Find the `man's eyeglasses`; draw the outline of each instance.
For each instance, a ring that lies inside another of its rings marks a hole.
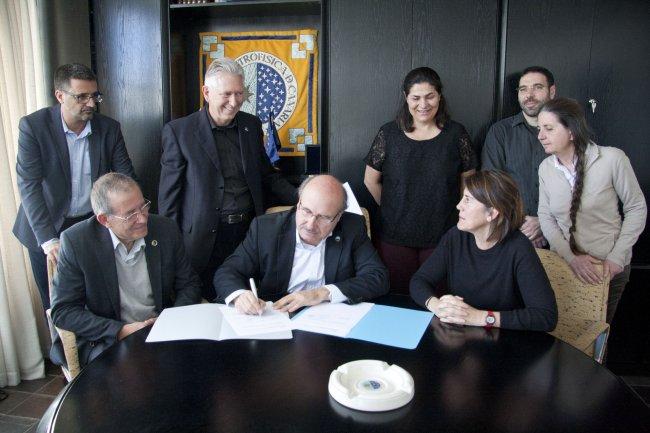
[[[130,214],[125,217],[121,216],[110,214],[115,218],[122,220],[124,224],[128,225],[132,225],[136,222],[139,215],[148,216],[151,204],[151,200],[146,200],[144,204],[137,210]]]
[[[303,217],[310,219],[310,218],[314,217],[317,223],[321,223],[331,225],[335,221],[339,214],[332,216],[327,216],[323,215],[315,214],[309,209],[305,207],[299,202],[298,205],[298,209]]]
[[[87,103],[92,99],[97,103],[101,103],[103,100],[103,94],[99,92],[96,92],[92,94],[75,94],[71,92],[64,90],[60,90],[63,92],[73,97],[78,103],[83,104]]]

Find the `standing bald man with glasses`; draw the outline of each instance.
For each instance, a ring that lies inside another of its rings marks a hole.
[[[217,271],[214,278],[214,283],[219,299],[234,305],[241,313],[256,314],[262,312],[265,304],[262,299],[277,300],[273,307],[278,310],[293,312],[302,307],[327,302],[341,302],[358,303],[387,293],[389,288],[388,273],[367,235],[363,217],[345,212],[347,200],[345,190],[337,179],[329,175],[320,175],[306,179],[300,187],[298,207],[288,211],[260,216],[253,220],[245,239]],[[258,300],[248,288],[249,277],[258,281]]]
[[[173,219],[149,214],[150,201],[144,198],[138,185],[131,177],[116,173],[109,173],[98,179],[93,185],[91,199],[95,217],[79,223],[62,233],[58,269],[52,285],[52,319],[57,327],[76,333],[80,362],[83,366],[117,341],[151,324],[164,308],[191,304],[200,302],[201,282],[191,266],[185,251],[180,232]],[[57,336],[51,351],[51,359],[60,365],[64,362],[63,350]]]
[[[17,164],[17,183],[22,200],[12,232],[28,250],[33,272],[41,297],[44,309],[48,309],[50,305],[47,275],[47,260],[56,263],[59,249],[59,237],[61,232],[74,224],[92,216],[90,193],[93,182],[102,175],[109,172],[119,172],[134,178],[134,170],[125,146],[119,122],[97,113],[97,104],[102,101],[103,95],[99,92],[96,75],[86,66],[81,64],[67,64],[57,68],[54,78],[55,96],[59,104],[42,109],[22,118],[19,125]]]

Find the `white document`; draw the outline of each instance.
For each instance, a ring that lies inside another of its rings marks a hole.
[[[347,195],[347,207],[344,211],[357,214],[363,216],[363,213],[353,192],[348,182],[347,182],[342,185],[346,191]]]
[[[292,319],[293,329],[341,337],[347,336],[352,329],[368,312],[375,305],[372,303],[362,303],[351,305],[340,303],[324,303],[310,307],[302,312]]]
[[[291,323],[288,313],[274,310],[271,302],[267,302],[266,307],[262,315],[258,316],[239,313],[234,307],[222,306],[221,311],[225,320],[238,336],[245,336],[250,337],[267,333],[291,331]]]
[[[292,339],[292,333],[289,325],[283,330],[273,329],[268,332],[256,334],[239,335],[224,318],[224,310],[232,308],[222,304],[212,304],[205,303],[164,309],[154,324],[145,342],[156,342],[200,339],[218,341],[232,339]],[[265,316],[252,316],[261,319]]]

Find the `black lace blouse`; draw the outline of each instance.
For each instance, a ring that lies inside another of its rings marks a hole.
[[[477,168],[478,163],[469,135],[461,124],[449,120],[439,135],[431,139],[419,141],[408,138],[394,120],[381,127],[365,159],[366,164],[382,173],[382,190],[380,211],[381,223],[380,235],[382,240],[397,245],[420,248],[434,247],[445,232],[457,222],[457,211],[455,207],[460,198],[460,173]]]

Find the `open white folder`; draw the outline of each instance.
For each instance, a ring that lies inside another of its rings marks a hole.
[[[200,339],[218,341],[232,339],[289,339],[293,337],[291,329],[291,322],[287,313],[276,312],[269,304],[262,316],[250,316],[237,313],[235,309],[222,304],[198,304],[164,309],[154,324],[145,342],[157,342]]]

